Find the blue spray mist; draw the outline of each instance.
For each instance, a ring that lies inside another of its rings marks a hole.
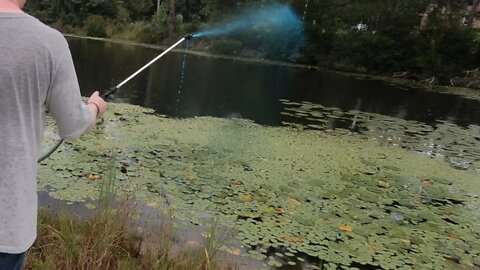
[[[247,28],[268,28],[274,31],[281,30],[287,33],[303,34],[304,28],[303,22],[291,8],[287,5],[274,4],[273,5],[258,9],[247,10],[237,17],[227,21],[223,21],[214,27],[195,34],[193,36],[194,38],[210,36],[210,37],[215,36],[227,35],[238,30],[247,30]]]
[[[271,56],[277,58],[286,58],[295,53],[305,45],[304,25],[303,21],[289,5],[274,4],[265,7],[246,10],[239,15],[229,20],[224,21],[217,24],[212,27],[193,35],[194,38],[205,37],[214,37],[228,35],[235,35],[235,38],[252,47],[259,48],[264,51],[267,56]]]

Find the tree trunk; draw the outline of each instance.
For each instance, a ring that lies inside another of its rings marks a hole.
[[[473,25],[473,21],[476,14],[478,8],[480,4],[480,0],[474,0],[474,1],[471,7],[471,10],[470,10],[467,22],[467,26],[470,27],[474,26]]]
[[[401,0],[397,0],[396,3],[395,7],[395,11],[397,14],[400,10],[401,2]]]
[[[157,0],[157,12],[158,14],[160,10],[161,0]]]
[[[450,25],[450,21],[451,13],[452,9],[451,0],[449,0],[445,3],[447,4],[442,8],[443,14],[443,19],[446,21],[447,25]]]
[[[386,10],[389,11],[391,11],[391,5],[392,7],[390,0],[386,0],[388,1],[385,1],[386,6]]]
[[[170,0],[170,4],[169,11],[170,18],[169,31],[171,36],[175,33],[176,27],[176,13],[175,4],[175,0]]]
[[[438,6],[434,4],[430,4],[426,9],[425,13],[423,14],[420,26],[420,29],[426,29],[429,23],[429,16],[434,12],[437,7]]]

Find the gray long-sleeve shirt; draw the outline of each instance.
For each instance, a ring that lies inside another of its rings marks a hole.
[[[0,13],[0,252],[17,254],[26,251],[33,243],[36,237],[37,205],[37,182],[36,177],[38,152],[44,131],[46,108],[52,114],[58,126],[60,136],[66,139],[78,137],[86,131],[92,120],[92,116],[88,108],[81,100],[78,83],[68,45],[64,37],[57,31],[44,25],[36,19],[24,13]]]

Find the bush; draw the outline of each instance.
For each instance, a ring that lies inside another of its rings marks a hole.
[[[455,76],[460,76],[462,71],[477,67],[480,56],[480,44],[475,42],[475,32],[465,27],[459,26],[445,26],[427,29],[417,34],[417,39],[416,48],[418,52],[417,60],[417,64],[421,70],[422,74],[426,77],[434,76],[444,81],[449,81],[449,79]]]
[[[223,39],[218,39],[212,40],[211,47],[210,49],[212,53],[227,55],[236,55],[243,49],[243,45],[241,41],[225,38],[221,38]]]
[[[153,38],[152,31],[152,27],[151,23],[136,23],[129,26],[130,30],[128,30],[132,33],[134,41],[145,43],[154,43],[160,41]]]
[[[102,16],[98,15],[92,15],[87,18],[87,19],[85,23],[84,28],[85,31],[88,36],[99,37],[106,37],[105,25],[106,23],[105,19]]]
[[[187,34],[188,33],[193,33],[198,32],[198,31],[200,28],[198,23],[186,23],[182,24],[180,29],[181,29],[182,32]]]
[[[57,21],[49,25],[51,26],[51,27],[63,33],[76,34],[83,34],[78,32],[80,32],[79,29],[67,24],[65,24],[60,20]]]
[[[119,7],[117,13],[116,18],[113,20],[112,21],[113,29],[116,33],[124,31],[127,25],[130,23],[131,19],[128,12],[125,8],[121,7]]]
[[[344,58],[333,63],[332,66],[333,69],[336,70],[348,72],[356,72],[357,68],[355,64],[349,59],[348,58]]]
[[[152,40],[155,42],[160,42],[166,38],[168,37],[168,17],[167,12],[164,6],[162,4],[161,8],[153,17],[149,27],[149,31],[148,31],[150,35]]]

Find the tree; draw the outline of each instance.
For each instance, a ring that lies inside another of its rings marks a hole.
[[[473,25],[473,21],[478,9],[480,5],[480,0],[474,0],[470,10],[469,13],[467,22],[467,26],[471,28]]]
[[[169,0],[169,19],[170,17],[169,26],[169,32],[172,37],[176,30],[176,13],[175,0]]]
[[[129,13],[130,17],[134,20],[140,20],[144,19],[153,15],[153,2],[150,0],[123,0],[122,3],[121,7],[126,9]]]
[[[196,31],[205,24],[211,25],[233,18],[246,9],[257,10],[271,4],[288,4],[303,21],[305,25],[305,38],[296,38],[294,42],[290,43],[283,39],[288,31],[282,31],[283,35],[276,32],[269,28],[258,25],[247,31],[239,31],[227,37],[215,39],[206,39],[207,47],[217,51],[250,57],[265,57],[278,60],[297,61],[307,64],[314,64],[332,68],[360,72],[387,74],[397,71],[406,71],[427,76],[447,77],[473,67],[479,60],[480,45],[471,27],[476,11],[480,4],[480,0],[279,0],[100,0],[44,0],[27,2],[27,10],[45,22],[67,31],[82,29],[102,35],[104,34],[93,26],[104,25],[109,35],[113,25],[119,35],[123,31],[138,31],[130,35],[143,42],[152,42],[159,43],[175,35],[177,31],[190,32]],[[306,46],[292,54],[289,49],[299,44],[298,40],[306,40]],[[467,5],[473,5],[468,14],[468,28],[459,23],[467,11]],[[354,26],[360,23],[368,25],[368,31],[356,31]],[[181,14],[183,18],[182,23],[177,18],[177,14]],[[102,21],[92,15],[102,16]],[[141,23],[130,25],[132,21]],[[126,27],[116,27],[121,24]]]

